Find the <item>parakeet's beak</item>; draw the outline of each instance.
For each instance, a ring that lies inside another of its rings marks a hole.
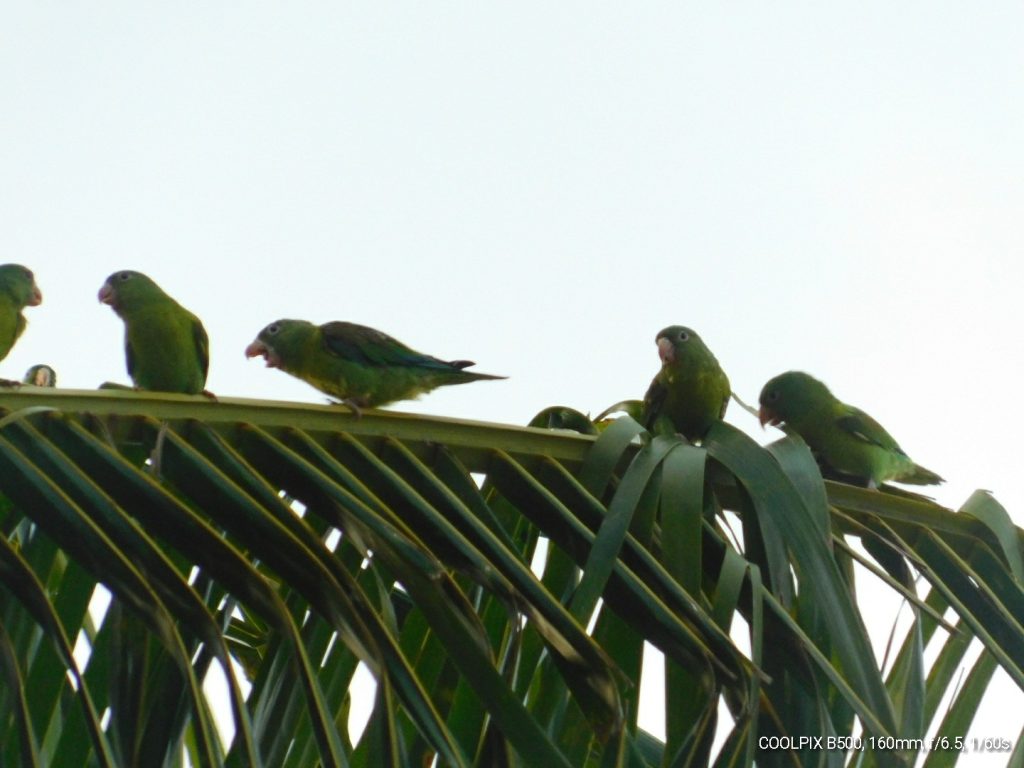
[[[33,281],[32,292],[31,296],[28,302],[28,306],[37,306],[41,304],[43,299],[42,294],[39,288],[38,288]]]
[[[659,356],[663,364],[672,363],[675,359],[675,348],[671,341],[667,338],[661,337],[657,341]]]
[[[105,282],[98,293],[98,298],[101,303],[113,305],[114,290],[109,282]]]
[[[774,412],[762,405],[758,412],[759,421],[763,429],[767,425],[777,426],[783,420]]]
[[[258,339],[246,347],[245,354],[247,358],[262,356],[266,362],[266,367],[280,367],[280,358],[274,351]]]

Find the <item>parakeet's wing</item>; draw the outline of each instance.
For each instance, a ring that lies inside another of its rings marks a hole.
[[[134,379],[135,367],[135,357],[132,346],[126,334],[125,344],[126,367],[130,378]]]
[[[660,414],[667,395],[668,390],[662,383],[657,375],[652,381],[651,384],[644,397],[642,410],[644,427],[650,430]]]
[[[902,449],[885,429],[870,416],[859,409],[852,407],[848,407],[847,413],[837,419],[837,424],[844,430],[863,442],[875,445],[887,450],[906,455]]]
[[[465,361],[446,362],[413,350],[392,337],[375,329],[357,324],[339,321],[327,323],[321,326],[325,345],[328,351],[346,360],[370,366],[404,366],[433,368],[450,371],[453,367],[462,368],[472,364]]]
[[[202,323],[196,316],[191,315],[192,327],[192,332],[197,354],[202,372],[204,383],[207,377],[209,365],[209,341],[208,336]]]

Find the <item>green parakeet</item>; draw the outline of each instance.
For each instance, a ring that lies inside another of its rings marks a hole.
[[[22,312],[26,306],[38,306],[42,301],[42,295],[36,284],[32,271],[22,265],[14,264],[0,265],[0,360],[4,359],[9,353],[27,325],[27,321]],[[19,384],[19,382],[0,380],[0,384],[11,386]]]
[[[473,362],[464,360],[444,361],[416,351],[380,331],[353,323],[336,321],[317,326],[307,321],[284,319],[268,324],[245,350],[246,357],[263,356],[267,366],[279,368],[346,404],[358,414],[361,407],[375,407],[401,400],[415,398],[440,386],[483,380],[502,379],[506,377],[465,371]]]
[[[889,480],[910,484],[929,485],[945,482],[942,477],[914,463],[886,430],[866,413],[837,399],[822,382],[803,372],[791,371],[772,378],[761,390],[759,417],[761,424],[777,425],[783,422],[802,437],[815,455],[826,474],[836,473],[841,479],[872,487]]]
[[[127,370],[137,389],[213,396],[204,389],[209,365],[209,344],[207,334],[200,320],[163,291],[156,283],[144,274],[133,271],[118,271],[109,277],[99,291],[99,301],[110,305],[125,324],[125,349]]]
[[[55,371],[51,366],[43,364],[37,364],[28,369],[23,379],[22,383],[39,387],[47,387],[51,388],[56,387],[57,376]]]
[[[701,439],[713,422],[721,420],[726,412],[731,391],[729,379],[710,350],[695,332],[683,326],[669,326],[657,334],[656,341],[662,366],[653,380],[644,398],[642,415],[644,426],[651,431],[661,422],[667,420],[673,430],[693,441]]]
[[[594,423],[585,415],[579,411],[565,406],[552,406],[541,411],[528,423],[529,427],[575,431],[587,435],[598,435],[598,430]]]

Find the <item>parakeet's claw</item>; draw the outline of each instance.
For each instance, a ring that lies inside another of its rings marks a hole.
[[[354,399],[339,399],[327,398],[328,404],[336,406],[345,406],[352,412],[357,419],[361,418],[362,414],[360,405]]]
[[[0,378],[0,387],[9,388],[19,388],[22,386],[22,382],[14,380]]]
[[[204,389],[200,394],[205,397],[215,402],[219,401],[218,400],[217,396],[209,390]]]

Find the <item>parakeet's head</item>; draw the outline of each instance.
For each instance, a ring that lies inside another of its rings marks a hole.
[[[763,427],[767,424],[776,425],[782,422],[791,423],[812,411],[818,404],[827,403],[833,399],[832,394],[822,382],[805,373],[797,371],[789,371],[775,377],[765,384],[759,396],[759,421]]]
[[[44,364],[39,364],[29,368],[23,379],[23,383],[40,387],[56,387],[56,374],[53,368]]]
[[[144,305],[153,298],[166,295],[158,285],[147,276],[139,272],[128,270],[123,270],[111,274],[100,288],[98,296],[100,302],[110,305],[118,315]]]
[[[668,327],[657,333],[656,340],[659,356],[663,365],[669,365],[685,358],[710,353],[700,338],[692,329],[678,325]]]
[[[529,422],[528,426],[542,428],[571,430],[588,435],[597,435],[597,430],[593,422],[585,415],[577,410],[563,406],[552,406],[541,411]]]
[[[5,293],[20,307],[29,306],[36,306],[42,303],[42,294],[35,282],[33,272],[24,266],[17,264],[5,264],[0,266],[0,292]]]
[[[247,358],[262,356],[266,362],[266,367],[281,367],[283,358],[291,350],[295,348],[297,342],[308,337],[316,328],[313,324],[302,320],[282,319],[269,324],[261,330],[256,339],[246,347],[245,354]]]

